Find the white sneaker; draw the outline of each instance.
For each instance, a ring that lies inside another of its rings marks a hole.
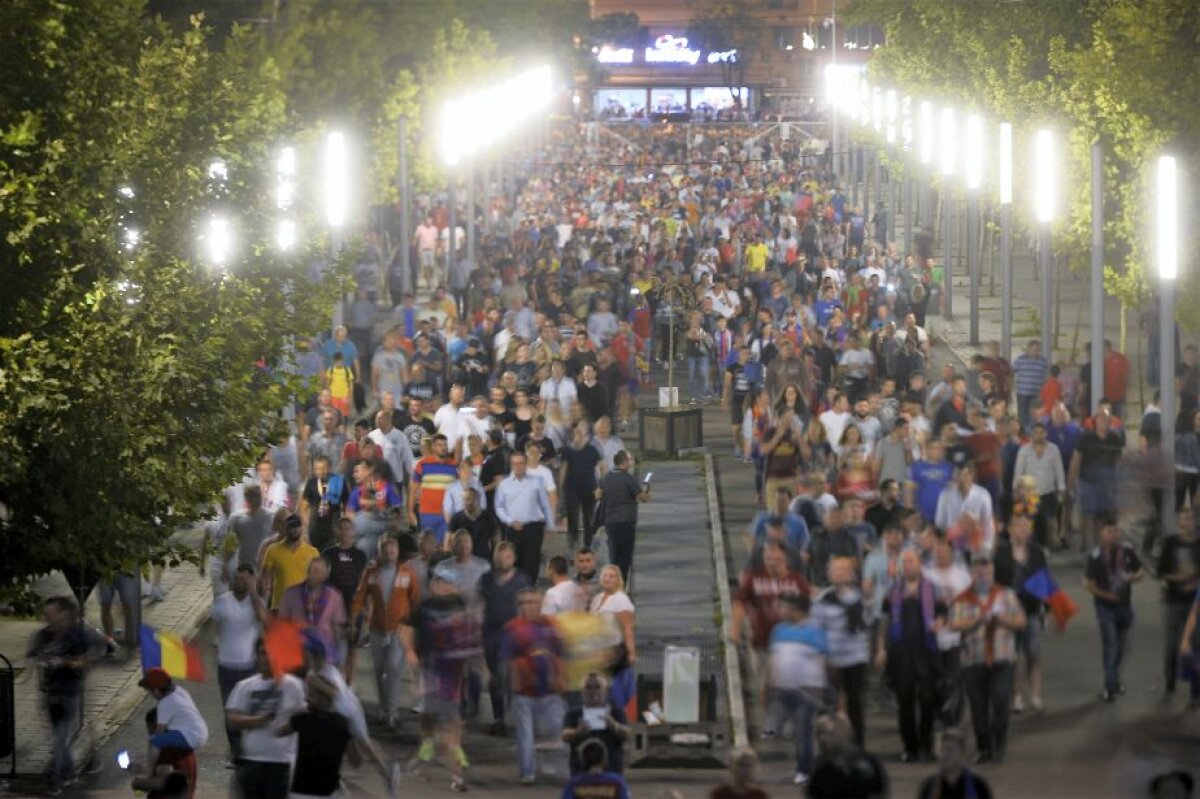
[[[1016,694],[1013,700],[1012,709],[1012,713],[1019,714],[1023,712],[1025,708],[1024,699],[1020,694]]]
[[[805,785],[810,780],[809,775],[799,771],[795,773],[793,780],[793,784],[799,786]]]

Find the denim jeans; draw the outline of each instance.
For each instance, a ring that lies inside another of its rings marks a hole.
[[[75,766],[71,750],[71,744],[76,730],[81,696],[76,692],[65,693],[51,693],[47,695],[47,710],[52,725],[53,745],[50,770],[54,779],[60,783],[75,777]]]
[[[707,396],[711,393],[709,377],[709,360],[708,355],[702,356],[691,356],[687,357],[689,381],[689,393],[694,398],[699,398]]]
[[[1133,609],[1127,605],[1113,605],[1106,603],[1096,602],[1095,607],[1101,635],[1103,665],[1106,691],[1116,691],[1120,680],[1120,666],[1126,650],[1128,635],[1133,623]]]
[[[511,707],[515,727],[519,776],[534,776],[536,767],[535,744],[535,731],[540,730],[545,737],[557,737],[560,731],[564,712],[561,697],[555,694],[537,697],[513,694],[511,698]]]
[[[1032,411],[1035,403],[1041,401],[1037,395],[1029,395],[1017,394],[1018,410],[1018,418],[1024,428],[1028,430],[1032,421]]]
[[[399,705],[404,667],[404,646],[398,633],[386,634],[371,630],[369,634],[371,653],[380,709],[390,717],[396,714],[399,709]]]
[[[819,708],[817,696],[803,689],[791,689],[771,688],[769,694],[774,730],[781,731],[789,718],[793,721],[795,742],[795,771],[810,775],[813,771],[814,755],[814,743],[813,736],[815,716]]]
[[[372,512],[359,512],[353,518],[356,541],[356,547],[364,553],[370,562],[378,558],[378,543],[380,538],[387,529],[387,522],[386,517]]]

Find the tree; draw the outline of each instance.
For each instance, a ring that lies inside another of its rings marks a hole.
[[[1152,209],[1148,181],[1152,159],[1169,143],[1182,152],[1196,152],[1200,115],[1191,99],[1191,82],[1200,76],[1200,56],[1196,55],[1200,8],[1187,0],[1047,0],[1017,3],[998,0],[965,4],[925,0],[895,3],[884,0],[857,0],[846,15],[850,22],[870,22],[885,27],[888,44],[877,52],[870,66],[874,75],[909,90],[958,101],[1028,126],[1052,122],[1061,128],[1068,146],[1063,172],[1069,179],[1066,211],[1055,231],[1055,246],[1077,268],[1087,264],[1090,241],[1090,147],[1099,140],[1104,155],[1106,288],[1129,309],[1145,298]],[[1181,320],[1194,326],[1200,323],[1197,303],[1179,302]],[[1027,149],[1018,148],[1014,175],[1030,174]],[[1185,295],[1200,299],[1196,280],[1184,284]]]
[[[198,18],[182,35],[146,20],[142,0],[77,0],[71,3],[13,0],[0,6],[0,62],[7,78],[0,87],[0,269],[5,288],[0,294],[0,590],[57,567],[95,577],[142,562],[179,556],[166,539],[178,525],[204,514],[219,491],[239,478],[276,433],[271,422],[301,383],[273,366],[284,360],[286,339],[324,329],[339,282],[313,283],[305,274],[305,259],[275,257],[267,244],[274,212],[270,191],[272,152],[289,131],[278,71],[253,57],[248,31],[235,29],[220,49],[213,48]],[[239,247],[223,271],[196,258],[203,221],[218,208],[235,222]],[[204,168],[217,156],[229,165],[228,194],[214,197]],[[122,232],[133,226],[141,233],[136,248],[126,249]]]
[[[690,46],[702,52],[724,54],[718,61],[724,85],[730,90],[736,108],[744,107],[741,91],[744,86],[747,66],[756,56],[756,51],[759,45],[759,31],[748,21],[757,5],[749,0],[689,0],[688,4],[693,16],[687,31]]]

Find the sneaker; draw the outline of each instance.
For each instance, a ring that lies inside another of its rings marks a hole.
[[[809,779],[809,775],[798,770],[794,775],[793,780],[793,785],[802,786],[808,783]]]
[[[1030,701],[1030,705],[1033,711],[1040,714],[1044,709],[1044,704],[1041,697],[1036,695],[1031,697]]]
[[[1102,692],[1101,697],[1102,701],[1109,703],[1115,702],[1117,695],[1117,691],[1107,690]]]
[[[1019,714],[1023,712],[1025,708],[1023,697],[1018,693],[1014,698],[1012,706],[1012,712],[1015,714]]]
[[[1126,694],[1126,689],[1122,683],[1118,683],[1116,687],[1116,694],[1122,696]]]
[[[451,778],[450,788],[452,792],[468,792],[468,787],[464,778],[460,776],[455,776]]]
[[[530,785],[534,784],[535,780],[535,776],[532,774],[527,774],[519,776],[519,783],[522,785]]]
[[[462,747],[458,747],[455,751],[455,760],[462,769],[470,769],[470,763]]]
[[[227,758],[222,761],[223,767],[228,770],[236,769],[236,762],[231,758]]]
[[[505,723],[501,721],[495,721],[487,728],[487,735],[495,737],[504,737],[507,733],[507,729]]]
[[[432,762],[435,753],[433,741],[426,739],[421,742],[415,758],[418,762],[425,763]]]

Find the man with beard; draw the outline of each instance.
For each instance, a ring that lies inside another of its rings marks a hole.
[[[300,501],[300,517],[309,520],[307,525],[309,542],[321,551],[333,543],[335,522],[339,518],[349,499],[349,488],[342,475],[332,473],[330,460],[322,454],[313,463],[313,475],[305,482]]]

